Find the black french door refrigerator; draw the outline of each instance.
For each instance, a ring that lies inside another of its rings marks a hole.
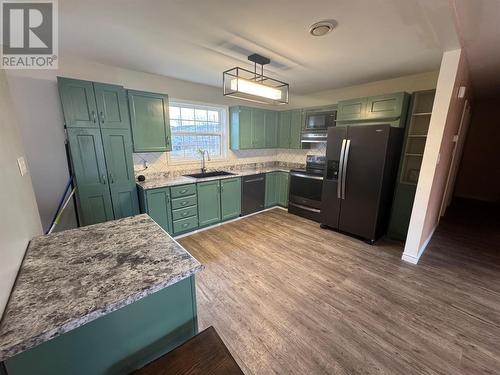
[[[327,227],[359,237],[373,244],[376,240],[386,232],[391,208],[403,138],[403,129],[391,127],[388,123],[379,125],[356,125],[328,128],[326,163],[322,195],[321,221],[323,229]]]

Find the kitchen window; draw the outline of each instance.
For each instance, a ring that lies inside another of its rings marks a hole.
[[[225,115],[226,111],[224,107],[208,106],[182,102],[171,102],[169,109],[172,143],[172,150],[170,154],[171,161],[187,161],[198,160],[200,157],[198,150],[201,149],[208,151],[212,159],[225,158],[225,128],[226,130]]]

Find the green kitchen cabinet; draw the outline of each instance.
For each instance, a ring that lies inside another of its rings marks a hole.
[[[372,120],[373,119],[387,119],[396,118],[400,117],[402,112],[403,108],[405,102],[406,94],[402,92],[398,93],[392,94],[367,97],[366,115],[366,119]]]
[[[150,189],[140,192],[142,193],[141,206],[141,211],[146,213],[167,232],[171,235],[173,232],[171,210],[170,188],[166,187],[162,188]]]
[[[337,121],[353,121],[364,120],[366,116],[367,98],[358,98],[354,99],[339,101],[337,108]]]
[[[119,86],[101,83],[94,83],[94,90],[96,101],[99,121],[101,129],[108,128],[113,128],[111,129],[120,128],[129,130],[130,126],[128,107],[125,89]]]
[[[291,111],[283,111],[279,113],[279,118],[278,141],[278,148],[289,148],[291,140],[291,134],[290,130],[291,124]]]
[[[132,90],[128,90],[127,93],[129,105],[130,117],[133,141],[133,146],[134,152],[160,152],[171,151],[171,138],[169,112],[168,96],[163,94],[154,93]]]
[[[130,127],[125,91],[122,86],[58,77],[58,85],[67,135],[73,174],[75,178],[78,213],[81,225],[88,225],[137,214],[138,210],[137,192],[134,179]]]
[[[278,204],[283,207],[288,207],[289,189],[289,173],[280,171],[276,172],[278,177],[277,178],[278,201]]]
[[[262,149],[266,147],[266,141],[265,137],[266,135],[265,112],[264,110],[254,108],[252,111],[251,132],[252,130],[252,149]]]
[[[106,164],[100,130],[92,128],[67,128],[69,147],[78,195],[78,206],[81,224],[88,225],[113,220],[114,216],[109,186]]]
[[[303,125],[302,110],[292,110],[290,113],[290,140],[289,149],[301,149],[302,147],[301,139],[302,123]]]
[[[223,221],[235,218],[240,216],[241,212],[241,178],[232,178],[224,179],[220,180],[221,208],[221,217]]]
[[[99,125],[97,117],[97,108],[94,90],[93,82],[86,81],[67,78],[59,77],[57,79],[60,98],[62,106],[65,124],[66,128],[99,128]]]
[[[221,208],[220,183],[219,179],[214,181],[203,182],[197,184],[198,208],[199,226],[202,227],[217,223],[221,221]]]
[[[270,172],[266,173],[266,177],[265,198],[265,207],[267,208],[272,207],[277,205],[279,196],[278,191],[278,172]]]
[[[101,131],[104,148],[104,152],[107,168],[109,186],[113,205],[114,217],[116,219],[135,215],[139,212],[137,192],[133,170],[132,147],[130,133],[130,129],[121,129],[102,129]]]
[[[411,109],[407,121],[402,155],[401,155],[397,181],[394,196],[388,230],[388,236],[393,239],[404,241],[407,235],[417,187],[418,179],[424,152],[430,120],[434,102],[435,90],[425,90],[412,93],[411,100]]]
[[[337,126],[342,126],[351,125],[355,123],[361,124],[386,122],[395,127],[404,127],[406,123],[406,116],[408,109],[409,99],[409,95],[404,92],[393,93],[368,97],[339,101],[337,108]]]
[[[232,150],[239,150],[252,149],[253,147],[252,143],[253,139],[252,130],[252,109],[248,107],[235,106],[230,108],[230,146]]]
[[[269,110],[265,112],[265,148],[276,148],[278,145],[278,112]]]

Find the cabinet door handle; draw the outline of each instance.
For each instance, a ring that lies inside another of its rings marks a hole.
[[[166,145],[167,147],[170,146],[170,136],[166,136]]]
[[[106,178],[105,174],[102,174],[102,181],[101,179],[102,184],[106,184]]]
[[[114,183],[114,178],[112,173],[111,172],[109,176],[110,177],[110,181],[113,185]]]
[[[96,121],[96,115],[95,111],[91,111],[91,115],[94,123],[96,123],[97,119]]]
[[[100,116],[102,124],[103,123],[105,122],[105,117],[103,111],[100,111]]]

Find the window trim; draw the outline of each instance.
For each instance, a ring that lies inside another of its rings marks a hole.
[[[215,110],[219,111],[220,119],[222,123],[221,131],[221,155],[216,157],[210,155],[211,161],[225,161],[228,159],[229,131],[229,125],[228,121],[229,115],[229,107],[226,105],[215,104],[195,101],[170,98],[168,107],[177,105],[180,106],[192,106],[209,110]],[[171,155],[171,152],[167,152],[167,165],[183,165],[192,164],[199,165],[201,158],[192,159],[194,158],[176,158]],[[201,135],[212,135],[215,133],[195,133]],[[175,133],[171,132],[172,137]]]

